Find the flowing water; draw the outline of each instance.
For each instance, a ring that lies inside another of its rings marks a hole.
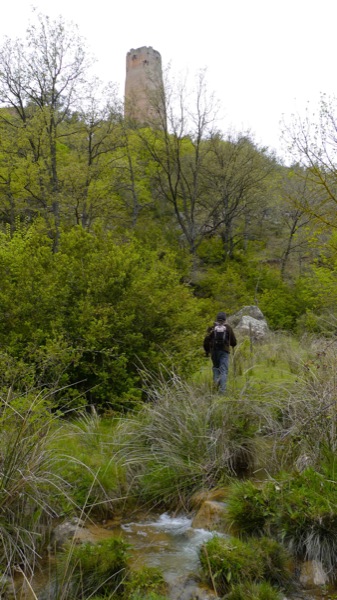
[[[104,527],[92,524],[78,530],[77,538],[84,541],[98,542],[109,537],[121,537],[131,545],[132,564],[135,569],[147,566],[159,567],[169,587],[169,597],[173,600],[190,600],[197,598],[203,598],[203,600],[212,600],[216,597],[212,590],[207,590],[201,587],[198,582],[199,560],[199,550],[202,544],[215,535],[221,534],[202,529],[192,528],[192,520],[186,516],[171,517],[168,513],[164,513],[155,517],[149,517],[118,526],[107,523]],[[300,599],[310,600],[326,598],[320,594],[300,595]],[[37,597],[26,590],[25,594],[19,597],[30,600]],[[34,581],[39,589],[46,589],[46,581]],[[292,596],[293,600],[297,600],[299,596]]]
[[[169,587],[169,597],[173,600],[189,600],[200,596],[206,600],[215,598],[211,591],[201,590],[197,582],[197,574],[199,567],[198,551],[202,544],[215,534],[205,530],[192,528],[192,520],[185,516],[171,517],[166,513],[161,515],[148,517],[135,522],[131,522],[121,525],[105,523],[105,527],[93,524],[87,524],[84,528],[79,527],[75,537],[82,542],[89,541],[94,543],[112,537],[121,537],[130,545],[131,562],[134,569],[148,566],[159,567]],[[45,573],[41,572],[33,578],[32,585],[38,598],[49,598],[53,595],[49,587],[49,577],[53,569],[50,564]],[[19,600],[35,600],[36,596],[28,585],[23,584],[22,579],[18,577]],[[201,595],[197,594],[199,589]]]
[[[191,526],[192,520],[185,516],[171,517],[166,513],[161,515],[157,519],[136,523],[131,523],[122,526],[123,536],[133,547],[133,563],[134,567],[145,565],[159,567],[162,571],[167,582],[173,587],[177,581],[197,572],[199,567],[198,553],[202,544],[215,534],[203,529],[196,529]]]

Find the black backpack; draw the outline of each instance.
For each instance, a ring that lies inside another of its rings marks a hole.
[[[229,337],[229,333],[227,329],[225,324],[221,324],[217,323],[214,327],[214,349],[219,350],[224,350],[225,348],[226,342],[228,342]]]

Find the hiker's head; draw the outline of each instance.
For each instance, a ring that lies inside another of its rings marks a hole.
[[[220,322],[218,321],[226,321],[226,313],[224,312],[220,312],[217,314],[216,321]]]

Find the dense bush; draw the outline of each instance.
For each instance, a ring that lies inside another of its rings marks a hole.
[[[237,538],[214,537],[202,546],[200,553],[200,559],[203,573],[209,584],[213,586],[217,592],[222,594],[236,586],[265,582],[279,586],[289,584],[291,579],[290,558],[284,547],[274,540],[267,537],[259,538],[253,538],[243,541]],[[269,590],[273,588],[269,586],[265,587]]]
[[[268,481],[258,486],[250,482],[235,483],[230,489],[227,509],[229,518],[236,532],[245,534],[268,533],[272,532],[273,536],[282,540],[295,556],[301,558],[321,561],[328,572],[333,573],[336,565],[337,537],[337,513],[335,499],[335,481],[328,480],[325,476],[311,469],[306,470],[292,477],[287,473],[272,482]]]
[[[217,593],[222,595],[228,591],[231,586],[246,581],[250,582],[259,581],[263,578],[263,565],[259,556],[254,547],[236,538],[224,538],[215,536],[202,546],[200,553],[200,560],[203,572],[208,584],[214,587]]]
[[[93,235],[78,227],[62,234],[58,252],[53,254],[51,242],[40,223],[18,232],[12,237],[0,234],[0,276],[2,283],[0,294],[0,342],[2,350],[1,361],[9,367],[1,372],[0,388],[39,385],[57,390],[53,397],[54,404],[70,409],[89,404],[119,408],[134,406],[141,397],[140,367],[158,371],[159,365],[175,366],[181,374],[193,371],[202,357],[196,351],[205,328],[197,303],[188,287],[181,283],[174,256],[168,252],[159,261],[157,251],[147,249],[135,241],[118,241],[111,235],[96,231]]]

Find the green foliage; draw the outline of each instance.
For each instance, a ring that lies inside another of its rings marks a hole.
[[[262,582],[260,583],[247,583],[235,585],[231,590],[225,597],[226,600],[282,600],[283,596],[280,591],[271,586],[268,582]]]
[[[337,526],[335,492],[335,481],[328,480],[322,475],[312,469],[307,469],[301,473],[291,478],[287,472],[273,482],[265,482],[258,487],[250,482],[235,483],[231,488],[228,499],[228,515],[238,533],[249,534],[273,532],[273,536],[280,538],[298,557],[321,561],[329,573],[335,566],[335,560],[337,544]]]
[[[228,517],[236,533],[246,535],[255,535],[262,534],[266,529],[266,524],[271,513],[270,498],[270,486],[264,485],[261,489],[249,480],[245,481],[233,482],[230,488],[230,493],[228,497],[227,510]]]
[[[269,289],[265,289],[260,296],[259,301],[259,306],[267,319],[268,323],[272,329],[282,329],[289,330],[294,329],[297,318],[300,312],[296,305],[296,297],[293,290],[279,281],[279,284]]]
[[[222,263],[224,260],[224,249],[222,241],[220,237],[214,236],[210,238],[202,240],[198,248],[198,255],[202,260],[205,264],[212,265]]]
[[[67,512],[73,510],[74,504],[78,510],[90,512],[92,518],[108,518],[112,512],[116,513],[122,503],[125,509],[126,503],[127,486],[125,469],[119,464],[116,455],[118,449],[113,442],[115,424],[113,418],[107,422],[102,419],[94,412],[92,415],[84,414],[76,419],[63,424],[59,434],[53,443],[57,456],[55,467],[57,474],[68,483],[68,495],[63,500],[63,510]]]
[[[143,567],[142,569],[131,572],[128,580],[125,585],[125,595],[128,600],[165,600],[165,594],[167,585],[159,568],[153,567]]]
[[[222,263],[220,267],[209,267],[198,275],[195,285],[198,296],[212,298],[214,304],[221,303],[220,307],[225,307],[229,313],[236,311],[239,306],[246,305],[251,303],[252,293],[245,276],[244,271],[238,264],[234,263],[224,266]],[[216,312],[217,308],[213,311]]]
[[[52,519],[57,516],[67,489],[66,483],[57,477],[55,466],[55,453],[50,450],[50,443],[55,425],[55,419],[50,416],[45,398],[41,395],[31,395],[15,397],[10,390],[6,398],[1,397],[0,418],[0,537],[0,558],[2,566],[9,574],[14,564],[20,564],[27,573],[34,567],[37,557],[49,535]]]
[[[332,571],[336,564],[337,536],[337,520],[335,496],[335,489],[336,483],[328,480],[322,475],[311,469],[307,469],[294,479],[282,481],[282,496],[280,513],[275,507],[274,522],[286,544],[298,555],[313,560],[321,561],[328,572]]]
[[[263,566],[260,555],[256,551],[254,547],[236,538],[224,538],[215,536],[205,544],[202,547],[200,551],[200,559],[202,570],[209,584],[215,588],[217,593],[224,594],[233,585],[246,581],[250,582],[259,581],[263,578]]]
[[[197,491],[226,482],[235,475],[249,472],[253,467],[259,444],[258,431],[263,420],[269,418],[259,405],[251,400],[221,397],[214,397],[207,387],[188,384],[172,373],[172,380],[167,382],[155,379],[148,391],[149,401],[135,414],[120,420],[120,425],[115,434],[121,449],[119,456],[122,464],[128,468],[132,481],[138,485],[137,493],[143,501],[159,503],[166,507],[175,506],[178,498],[183,506],[187,506],[191,495]]]
[[[105,596],[112,594],[117,591],[122,592],[127,573],[128,545],[123,541],[116,538],[111,538],[95,544],[87,543],[83,543],[77,546],[73,545],[69,547],[68,552],[58,557],[58,563],[59,577],[66,582],[68,589],[67,594],[67,598],[84,600],[97,592]]]
[[[112,236],[98,231],[92,235],[79,228],[63,234],[56,255],[51,252],[51,243],[41,226],[37,225],[11,237],[3,235],[0,240],[0,273],[3,283],[0,295],[0,341],[6,362],[22,364],[20,380],[61,390],[52,397],[69,410],[85,404],[110,405],[118,409],[131,406],[141,398],[139,368],[144,367],[155,370],[161,365],[177,364],[182,374],[196,367],[200,358],[195,352],[204,328],[196,301],[187,287],[180,283],[180,277],[174,265],[174,256],[168,255],[158,262],[157,252],[147,250],[135,242],[116,243]],[[2,375],[2,385],[13,385],[12,372],[7,369]]]
[[[223,594],[231,588],[238,586],[267,581],[271,584],[278,586],[288,584],[291,578],[290,563],[290,557],[284,548],[276,541],[267,537],[259,538],[249,538],[246,542],[234,537],[228,538],[214,537],[203,545],[200,552],[200,560],[204,575],[217,591]],[[271,590],[270,584],[266,589]]]
[[[260,556],[263,564],[263,578],[272,584],[275,585],[284,587],[290,583],[293,575],[291,565],[291,557],[290,555],[283,545],[276,540],[266,536],[264,536],[250,541]]]

